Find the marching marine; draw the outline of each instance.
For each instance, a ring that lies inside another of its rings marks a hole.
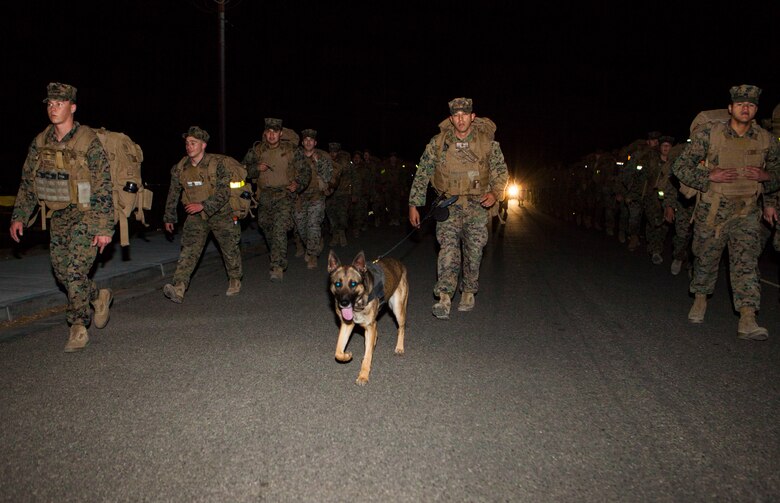
[[[325,215],[325,198],[332,193],[335,188],[335,181],[332,162],[330,156],[324,151],[316,148],[317,131],[313,129],[304,129],[301,133],[305,161],[309,163],[312,175],[311,181],[303,192],[298,195],[295,202],[294,217],[297,231],[305,250],[305,260],[308,269],[317,269],[317,259],[323,248],[322,233],[322,226]]]
[[[713,293],[717,278],[720,259],[725,247],[729,249],[729,268],[734,307],[740,314],[737,333],[740,339],[765,340],[768,336],[768,329],[758,326],[755,316],[760,307],[761,291],[758,274],[758,258],[761,251],[760,240],[760,209],[758,199],[761,192],[770,193],[780,188],[780,146],[778,139],[754,123],[761,91],[757,86],[741,85],[730,88],[731,102],[728,107],[731,118],[726,122],[712,122],[697,130],[688,146],[672,165],[672,173],[684,184],[700,192],[694,212],[694,234],[692,248],[695,259],[690,290],[695,299],[688,315],[689,322],[700,323],[704,321],[707,304],[707,296]]]
[[[52,267],[57,280],[67,289],[68,301],[66,317],[70,330],[65,352],[75,352],[85,348],[89,340],[87,328],[91,320],[96,328],[104,328],[108,322],[112,292],[108,289],[98,289],[89,274],[96,257],[111,242],[115,223],[110,165],[105,151],[93,129],[75,122],[77,88],[60,82],[47,85],[47,97],[44,101],[51,124],[35,138],[29,148],[11,220],[10,237],[19,243],[24,228],[30,225],[37,215],[36,208],[40,205],[44,226],[46,218],[51,218],[50,253]],[[90,302],[95,309],[94,320],[90,314]]]
[[[297,145],[297,141],[283,141],[282,119],[266,118],[263,139],[255,143],[245,156],[242,163],[247,169],[248,177],[257,181],[258,222],[266,237],[270,250],[270,281],[281,282],[288,264],[287,257],[287,234],[293,227],[293,208],[295,196],[305,190],[311,180],[311,168],[309,163],[305,162],[302,149]]]
[[[462,268],[461,298],[458,311],[471,311],[475,305],[482,254],[488,239],[488,217],[490,208],[503,197],[508,178],[508,170],[500,146],[494,139],[496,126],[489,118],[476,118],[471,98],[457,98],[449,102],[450,116],[439,124],[441,132],[431,139],[420,159],[409,197],[409,221],[413,227],[419,227],[421,220],[417,206],[424,206],[429,182],[440,196],[448,197],[457,196],[457,200],[450,208],[449,218],[436,225],[436,238],[440,245],[437,269],[438,280],[434,287],[434,294],[440,299],[432,307],[432,314],[440,319],[449,319],[452,298],[458,286],[458,279]]]
[[[165,208],[164,225],[166,232],[172,233],[178,220],[177,207],[180,197],[187,216],[182,230],[181,250],[172,284],[165,284],[163,291],[165,296],[175,303],[182,303],[192,275],[205,246],[209,233],[213,233],[222,254],[229,281],[226,296],[234,296],[240,292],[242,273],[242,260],[239,246],[240,242],[241,228],[238,221],[234,219],[233,210],[230,204],[231,175],[226,165],[226,157],[205,152],[210,135],[198,126],[193,126],[181,136],[185,139],[186,154],[171,170],[171,180]]]

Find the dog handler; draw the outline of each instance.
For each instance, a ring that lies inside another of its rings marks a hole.
[[[456,98],[449,102],[450,117],[438,124],[441,132],[430,140],[419,162],[409,196],[409,221],[415,227],[419,227],[421,219],[417,207],[425,205],[429,181],[435,190],[446,197],[460,196],[450,208],[449,219],[437,223],[436,238],[440,245],[437,270],[438,280],[434,287],[434,293],[440,300],[433,305],[432,312],[438,319],[448,319],[462,264],[461,298],[458,311],[469,311],[474,308],[483,249],[487,242],[489,210],[503,195],[508,179],[508,169],[498,142],[494,140],[496,126],[489,118],[476,118],[471,98]]]

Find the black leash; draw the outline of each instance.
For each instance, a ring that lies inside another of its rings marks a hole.
[[[434,215],[435,210],[447,208],[456,202],[459,196],[455,195],[444,200],[445,193],[441,193],[437,197],[429,210],[426,214],[420,221],[419,227],[414,229],[392,247],[383,254],[380,255],[371,262],[374,264],[391,253],[393,251],[416,232],[420,228],[421,228],[424,222]]]

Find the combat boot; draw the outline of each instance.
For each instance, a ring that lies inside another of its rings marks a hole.
[[[94,309],[93,323],[96,328],[101,329],[105,327],[109,321],[110,309],[110,305],[113,299],[112,292],[110,289],[100,289],[97,298],[91,302]]]
[[[283,279],[283,269],[279,267],[273,267],[270,273],[270,281],[273,282],[281,282]]]
[[[671,264],[670,271],[672,275],[677,275],[681,272],[682,262],[681,260],[677,259],[675,259]]]
[[[625,232],[621,230],[618,234],[618,240],[621,244],[626,242]]]
[[[240,292],[241,288],[241,280],[236,278],[231,278],[229,281],[229,286],[226,292],[225,296],[235,296]]]
[[[70,328],[70,332],[68,341],[64,349],[65,352],[74,352],[83,350],[87,346],[89,339],[86,327],[83,325],[72,325]]]
[[[628,250],[630,251],[634,251],[635,250],[639,247],[640,243],[640,239],[638,235],[631,235],[629,238]]]
[[[346,234],[345,230],[340,230],[342,231],[339,231],[340,240],[340,244],[342,247],[346,247],[347,245],[347,241]]]
[[[463,292],[458,306],[458,311],[465,312],[473,310],[475,304],[475,300],[474,293],[470,292]]]
[[[740,319],[738,325],[738,336],[740,339],[761,341],[768,339],[768,329],[758,326],[755,317],[755,309],[751,307],[742,307],[739,309],[740,313]]]
[[[449,319],[449,315],[451,307],[451,300],[450,295],[442,292],[439,296],[439,301],[433,305],[432,310],[433,315],[439,319]]]
[[[689,312],[688,317],[689,321],[693,323],[703,323],[707,305],[706,294],[701,294],[697,293],[694,298],[694,302]]]
[[[307,269],[316,269],[317,267],[317,256],[315,255],[306,255],[305,259],[307,265]]]
[[[183,302],[184,295],[186,290],[186,285],[182,283],[177,283],[174,285],[170,284],[166,284],[163,289],[164,295],[173,302],[179,304]]]
[[[340,239],[339,231],[333,231],[333,232],[330,243],[329,244],[331,247],[339,245]]]

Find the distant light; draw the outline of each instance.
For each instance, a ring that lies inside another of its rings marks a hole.
[[[622,166],[625,164],[623,162],[619,161],[615,163],[617,164],[615,165]]]
[[[641,165],[637,165],[636,169],[639,171],[641,171],[643,168],[643,166]]]
[[[519,195],[520,189],[519,185],[513,183],[513,184],[509,185],[508,189],[507,190],[507,194],[510,199],[517,199]]]

